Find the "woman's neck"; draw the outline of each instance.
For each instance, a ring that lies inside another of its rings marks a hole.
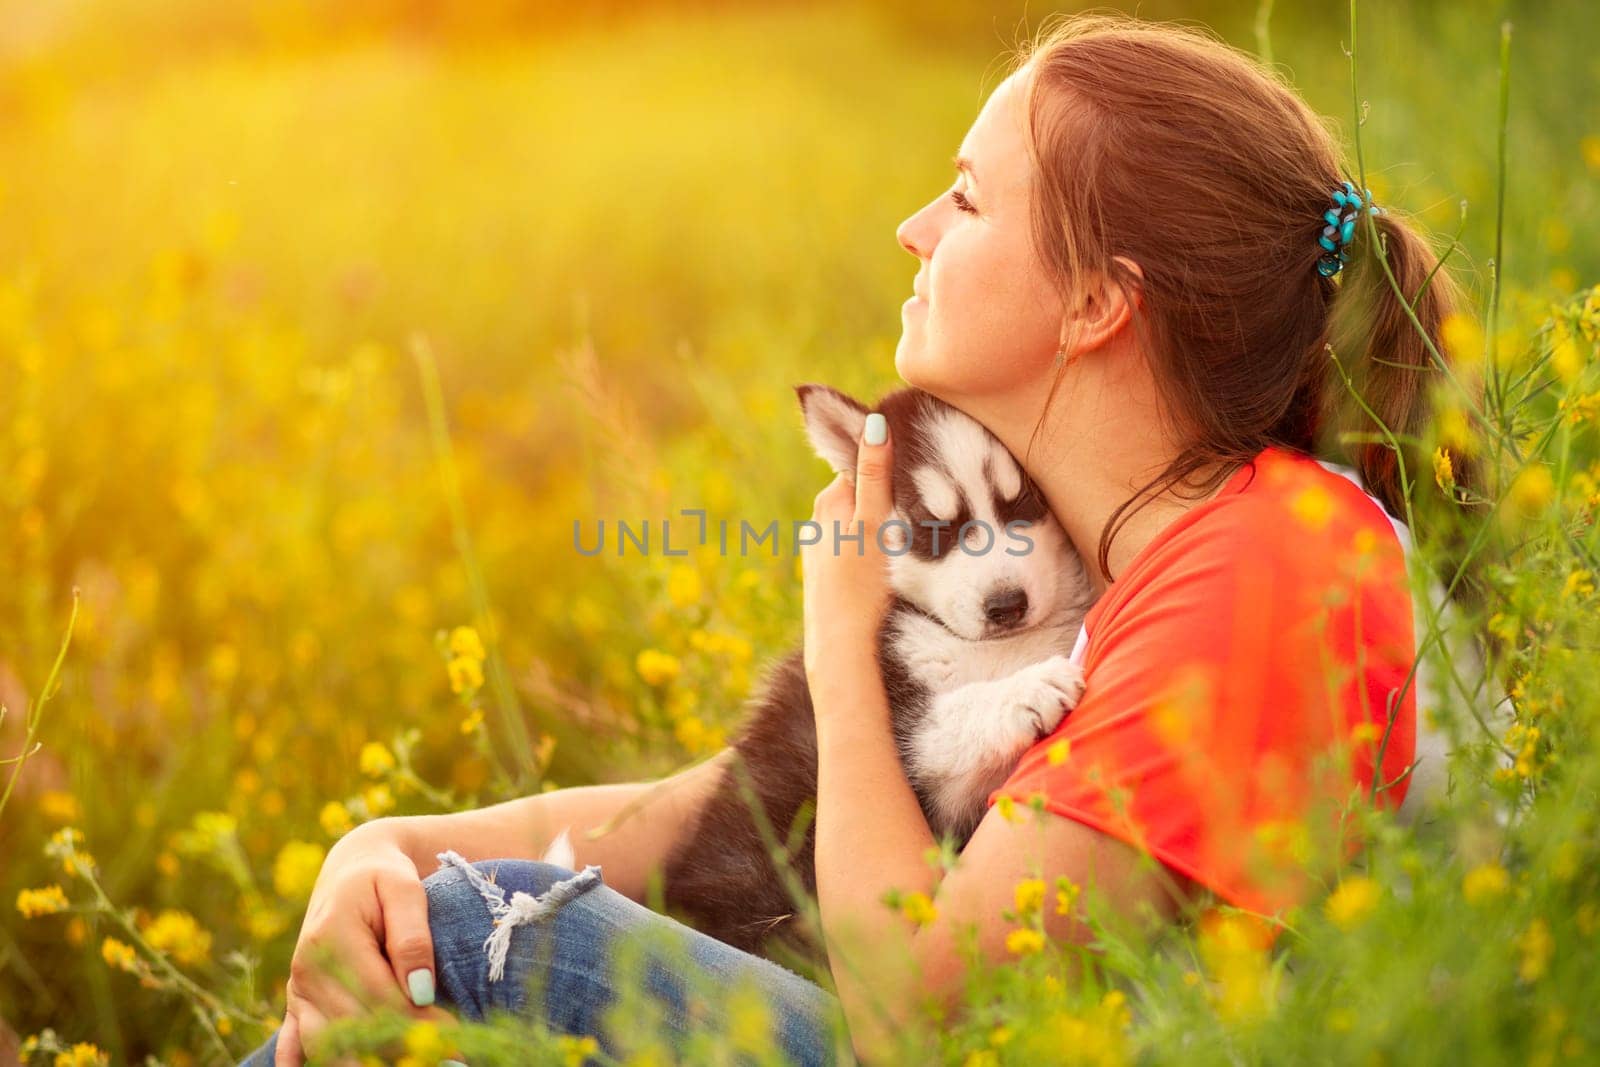
[[[1052,513],[1062,522],[1068,536],[1082,555],[1097,596],[1104,593],[1109,583],[1108,573],[1100,568],[1099,551],[1103,532],[1118,508],[1129,502],[1143,485],[1160,472],[1164,464],[1129,467],[1115,473],[1103,470],[1091,476],[1092,465],[1066,460],[1039,467],[1034,476]],[[1200,501],[1173,496],[1169,491],[1140,507],[1131,503],[1123,513],[1125,520],[1112,540],[1106,557],[1110,575],[1124,575],[1129,564],[1164,528]]]
[[[1030,443],[1043,401],[1017,405],[1029,411],[1025,418],[1012,411],[986,411],[976,402],[967,411],[991,429],[1024,466],[1083,558],[1097,595],[1105,592],[1109,579],[1098,563],[1101,537],[1109,519],[1180,454],[1181,446],[1159,416],[1154,392],[1145,382],[1089,382],[1080,377],[1071,387],[1065,381],[1048,408],[1048,418]],[[1107,559],[1110,575],[1122,575],[1130,562],[1170,523],[1205,499],[1177,495],[1167,490],[1145,505],[1130,504],[1123,524],[1111,542]]]

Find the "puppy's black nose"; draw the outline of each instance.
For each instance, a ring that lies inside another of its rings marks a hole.
[[[1020,623],[1026,614],[1028,605],[1026,593],[1020,587],[991,594],[985,601],[984,609],[987,620],[997,626],[1008,628],[1013,627]]]

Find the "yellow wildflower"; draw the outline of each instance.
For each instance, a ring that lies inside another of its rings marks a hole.
[[[51,821],[61,823],[71,823],[81,818],[81,809],[75,797],[69,792],[58,790],[47,790],[40,794],[38,801],[38,808],[41,814]]]
[[[457,626],[451,631],[448,641],[448,647],[452,656],[474,660],[481,662],[486,659],[486,653],[480,637],[475,628],[468,626]]]
[[[1310,529],[1321,530],[1332,517],[1334,508],[1333,500],[1330,494],[1319,486],[1312,486],[1301,491],[1290,501],[1290,509],[1297,520]]]
[[[666,710],[670,718],[675,720],[691,713],[699,706],[699,697],[695,690],[687,688],[682,688],[671,691],[666,700]]]
[[[244,925],[252,938],[259,942],[269,942],[287,929],[289,920],[283,911],[260,896],[246,899],[242,908]]]
[[[326,853],[321,845],[302,841],[289,841],[279,852],[273,865],[273,883],[278,894],[286,899],[299,900],[308,898],[315,884]]]
[[[1018,928],[1009,932],[1005,941],[1005,946],[1010,953],[1020,956],[1041,953],[1046,943],[1044,935],[1039,931],[1029,928]]]
[[[1535,917],[1516,941],[1521,956],[1518,971],[1520,977],[1527,982],[1534,982],[1544,975],[1554,951],[1555,944],[1547,923],[1542,917]]]
[[[1553,501],[1555,494],[1554,479],[1548,467],[1540,463],[1532,463],[1519,473],[1511,486],[1509,498],[1519,511],[1526,515],[1538,515]]]
[[[73,1045],[68,1051],[57,1053],[54,1060],[55,1067],[100,1067],[110,1063],[108,1054],[91,1043],[81,1042]]]
[[[1600,391],[1566,397],[1559,403],[1564,420],[1568,425],[1575,426],[1600,419]]]
[[[1587,135],[1580,139],[1580,151],[1587,167],[1593,174],[1600,175],[1600,136],[1594,135]]]
[[[1577,569],[1568,575],[1563,587],[1562,595],[1563,599],[1571,599],[1575,597],[1583,597],[1593,594],[1595,590],[1592,572],[1586,569]]]
[[[378,778],[391,771],[397,766],[396,759],[386,745],[377,741],[371,741],[364,744],[360,752],[358,762],[361,772],[368,777]]]
[[[403,1038],[407,1053],[421,1063],[430,1065],[435,1064],[441,1059],[448,1057],[455,1051],[443,1034],[438,1023],[424,1020],[413,1022],[406,1031]]]
[[[1272,976],[1266,951],[1265,928],[1245,916],[1234,913],[1209,912],[1203,919],[1199,945],[1201,956],[1218,988],[1211,994],[1219,1016],[1230,1022],[1250,1021],[1266,1014],[1273,1002]]]
[[[1445,398],[1440,406],[1437,417],[1437,433],[1439,440],[1453,452],[1468,455],[1477,454],[1477,439],[1465,411],[1453,394]]]
[[[1460,312],[1453,312],[1440,325],[1439,338],[1453,365],[1465,369],[1475,369],[1481,366],[1485,350],[1485,334],[1481,325],[1474,317]]]
[[[1451,456],[1443,447],[1437,447],[1433,454],[1433,464],[1436,484],[1447,494],[1453,491],[1455,484],[1455,478]]]
[[[1469,904],[1478,905],[1487,903],[1505,894],[1509,889],[1510,881],[1508,872],[1497,863],[1491,862],[1477,867],[1467,873],[1463,880],[1463,895]]]
[[[1105,1021],[1121,1028],[1131,1025],[1132,1019],[1131,1012],[1128,1008],[1126,995],[1120,990],[1112,989],[1104,993],[1095,1013]]]
[[[1579,323],[1580,332],[1588,340],[1593,341],[1600,340],[1600,283],[1591,288],[1584,301],[1581,311]]]
[[[697,716],[689,714],[678,719],[674,725],[674,737],[685,749],[692,753],[697,753],[705,747],[709,733],[703,721]]]
[[[138,957],[132,946],[115,938],[105,937],[102,942],[101,953],[104,962],[114,969],[137,974],[139,967]]]
[[[202,963],[209,957],[212,941],[212,937],[191,914],[181,910],[165,909],[147,923],[141,932],[151,947],[168,954],[181,963],[191,965]]]
[[[1383,728],[1369,719],[1358,724],[1351,730],[1351,741],[1356,744],[1377,742],[1382,738]]]
[[[1065,875],[1060,875],[1055,879],[1056,897],[1056,914],[1063,915],[1072,914],[1076,906],[1081,891],[1081,887]]]
[[[1345,930],[1351,930],[1362,924],[1377,907],[1382,893],[1380,885],[1371,877],[1357,876],[1343,881],[1324,902],[1324,912],[1334,924]]]
[[[1556,327],[1556,335],[1552,346],[1550,363],[1558,378],[1566,385],[1570,385],[1581,376],[1584,366],[1584,359],[1570,330],[1564,322]]]
[[[1027,916],[1041,908],[1046,892],[1046,884],[1042,879],[1030,878],[1017,883],[1014,890],[1014,901],[1016,910],[1020,916]]]
[[[353,826],[353,820],[347,807],[342,802],[331,801],[324,805],[319,814],[319,822],[324,832],[331,837],[338,837],[349,831]]]
[[[65,872],[72,875],[93,873],[95,866],[94,858],[82,848],[83,836],[75,827],[68,826],[55,831],[45,849],[48,856],[59,859]]]
[[[773,1017],[766,1000],[760,989],[752,985],[740,985],[731,992],[727,1008],[727,1039],[733,1048],[748,1053],[753,1053],[759,1059],[773,1050]]]
[[[66,911],[70,905],[62,886],[58,884],[51,884],[41,888],[20,890],[16,904],[18,910],[24,918],[29,919]]]
[[[586,1035],[578,1036],[563,1034],[557,1038],[558,1047],[562,1051],[564,1067],[582,1067],[589,1057],[595,1056],[599,1050],[598,1042],[594,1037]]]
[[[901,911],[905,918],[919,926],[927,926],[937,919],[937,909],[928,896],[920,891],[913,891],[901,897]]]
[[[655,649],[645,649],[638,653],[635,663],[636,670],[645,683],[652,686],[664,685],[678,677],[681,671],[680,661],[674,655]]]
[[[447,671],[452,692],[462,694],[482,688],[484,681],[481,660],[457,655],[447,663]]]
[[[460,726],[461,734],[470,735],[481,729],[485,718],[484,713],[481,708],[474,707],[462,720]]]
[[[1057,1011],[1020,1038],[1021,1050],[1015,1061],[1024,1063],[1061,1062],[1064,1050],[1070,1050],[1070,1062],[1098,1067],[1124,1067],[1133,1060],[1125,1035],[1127,1012],[1121,1001],[1121,994],[1114,991],[1107,995],[1100,1005],[1081,1016],[1067,1011]]]

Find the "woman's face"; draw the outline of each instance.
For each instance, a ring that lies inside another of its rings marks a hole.
[[[1030,230],[1032,167],[1025,150],[1024,68],[1003,81],[988,99],[961,144],[956,184],[899,225],[898,242],[920,260],[912,297],[902,307],[903,331],[896,352],[896,369],[904,381],[949,401],[1026,390],[1052,368],[1062,329],[1063,305],[1035,255]]]

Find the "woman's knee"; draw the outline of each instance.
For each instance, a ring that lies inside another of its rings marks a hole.
[[[589,903],[578,899],[602,885],[597,867],[578,872],[542,860],[494,859],[469,864],[454,853],[444,853],[440,870],[424,879],[440,994],[470,1016],[480,1016],[495,1008],[518,1012],[525,1010],[527,979],[554,966],[564,973],[585,969],[603,954],[592,919]],[[558,945],[561,956],[586,959],[552,959]]]

